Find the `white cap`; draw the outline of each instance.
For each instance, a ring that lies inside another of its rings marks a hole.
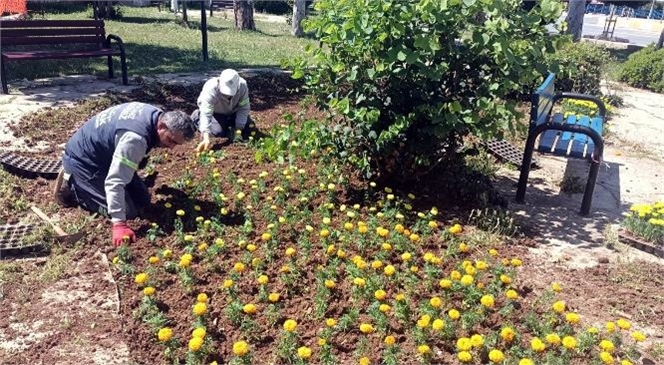
[[[221,93],[225,95],[231,96],[235,95],[239,87],[239,75],[236,70],[230,69],[224,69],[220,75],[219,80],[219,88]]]

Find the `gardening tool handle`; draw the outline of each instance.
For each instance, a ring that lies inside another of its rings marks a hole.
[[[51,220],[45,213],[35,206],[31,206],[32,211],[36,214],[43,220],[50,224],[53,228],[57,235],[62,236],[64,236],[69,235]]]

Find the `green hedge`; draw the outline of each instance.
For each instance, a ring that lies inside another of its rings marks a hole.
[[[624,63],[620,72],[620,80],[625,82],[631,86],[641,88],[649,89],[660,93],[664,92],[664,48],[657,50],[651,45],[629,56],[628,60]]]
[[[552,61],[559,63],[561,71],[556,78],[556,89],[560,91],[577,92],[598,96],[602,95],[600,83],[606,72],[606,68],[609,62],[611,56],[604,46],[588,42],[579,42],[575,43],[569,43],[556,52],[552,57]]]

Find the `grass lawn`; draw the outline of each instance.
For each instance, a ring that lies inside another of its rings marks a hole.
[[[274,67],[280,65],[281,60],[303,55],[303,47],[312,40],[294,38],[290,34],[290,26],[285,23],[255,21],[258,31],[234,31],[232,19],[223,19],[223,14],[218,13],[212,18],[208,18],[208,32],[209,61],[203,63],[201,53],[201,33],[198,28],[200,9],[190,9],[190,28],[183,27],[167,9],[159,13],[156,7],[143,8],[129,7],[121,7],[122,16],[119,21],[106,21],[106,31],[119,36],[124,40],[127,55],[129,76],[165,73],[190,72],[222,69],[228,67],[236,68],[253,67]],[[107,69],[105,57],[97,58],[15,62],[7,63],[9,80],[77,74],[95,74],[106,75]],[[45,12],[45,19],[92,19],[92,8],[84,9],[80,8],[59,13]],[[119,59],[116,63],[116,77],[120,77]],[[40,13],[34,13],[34,19],[42,19]]]

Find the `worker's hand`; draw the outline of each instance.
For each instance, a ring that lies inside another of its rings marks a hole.
[[[134,242],[136,238],[135,234],[132,229],[127,226],[126,222],[117,222],[113,224],[112,231],[112,237],[113,243],[116,247],[121,245],[127,241],[127,243]]]
[[[211,148],[212,145],[210,140],[207,138],[205,138],[197,145],[196,150],[197,152],[201,153],[207,151]]]

